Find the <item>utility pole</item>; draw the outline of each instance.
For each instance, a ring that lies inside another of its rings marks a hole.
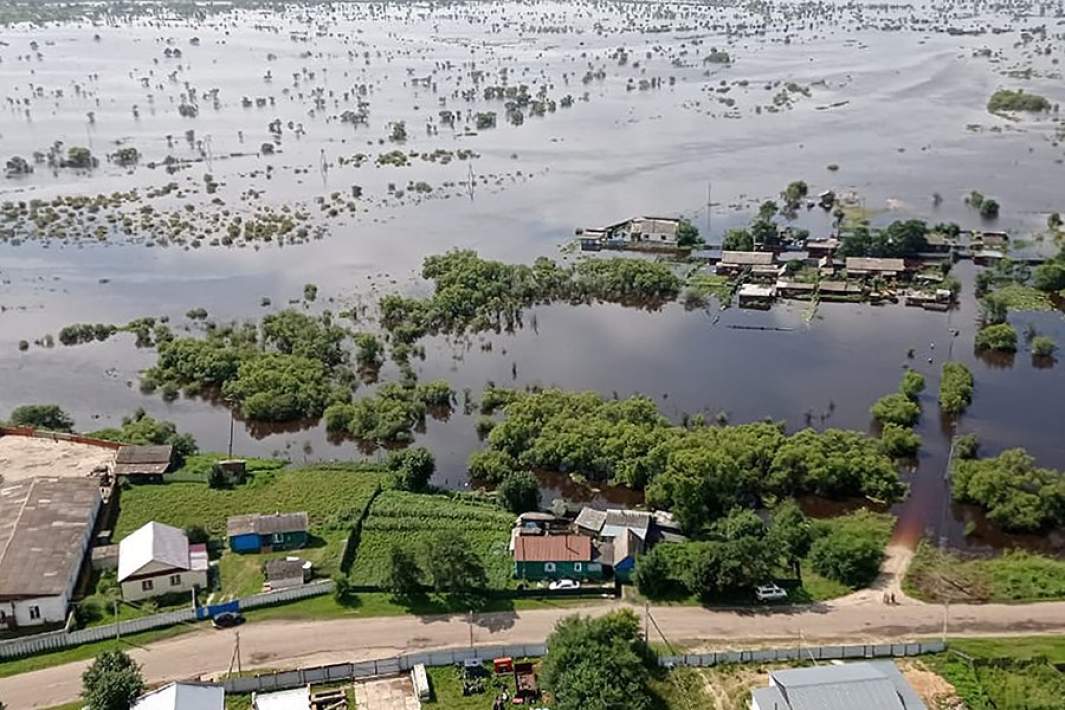
[[[711,196],[712,192],[712,182],[708,180],[707,187],[706,220],[706,233],[704,239],[709,241],[711,230],[711,212],[712,200]]]
[[[949,613],[949,599],[944,601],[944,615],[943,620],[942,639],[945,644],[947,637],[948,633]]]
[[[473,648],[474,644],[473,615],[473,611],[471,607],[468,613],[468,618],[469,644],[471,649]]]
[[[475,182],[475,177],[472,165],[472,162],[468,162],[468,191],[471,202],[474,200]]]
[[[230,415],[230,420],[227,458],[232,460],[233,452],[234,424],[234,413],[233,413],[232,404],[229,411]]]

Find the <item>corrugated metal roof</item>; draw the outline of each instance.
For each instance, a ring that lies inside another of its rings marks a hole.
[[[101,501],[98,481],[88,479],[37,477],[0,486],[0,596],[15,597],[55,596],[65,593],[69,582],[81,564],[92,525]]]
[[[580,512],[575,520],[575,524],[579,527],[598,532],[601,530],[607,519],[607,515],[606,511],[599,510],[585,506]]]
[[[592,560],[592,551],[591,538],[583,535],[550,535],[546,536],[522,536],[515,542],[514,559],[519,562],[564,562],[568,561],[583,562]]]
[[[733,251],[723,251],[721,261],[725,264],[754,265],[767,265],[772,264],[775,260],[775,254],[771,252]]]
[[[771,683],[775,686],[786,703],[779,710],[927,710],[919,700],[906,703],[900,689],[909,689],[900,674],[887,671],[870,663],[855,663],[783,670],[770,672]]]
[[[871,271],[901,272],[905,270],[905,263],[903,259],[899,258],[848,257],[845,258],[845,266],[846,270]]]
[[[115,475],[158,475],[166,472],[170,465],[172,453],[172,445],[154,445],[148,446],[132,445],[121,447],[117,452],[113,471]]]
[[[229,517],[227,521],[227,533],[230,537],[252,533],[262,535],[304,531],[308,530],[308,516],[306,512],[295,512],[297,513],[257,514],[243,515]]]
[[[153,521],[146,524],[123,539],[119,545],[119,561],[118,578],[120,582],[129,577],[136,574],[145,567],[154,562],[162,564],[169,568],[186,570],[190,569],[190,556],[188,540],[183,530]]]

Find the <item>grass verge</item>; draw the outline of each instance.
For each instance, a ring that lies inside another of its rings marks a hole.
[[[1018,602],[1041,601],[1065,598],[1065,561],[1042,555],[1016,550],[988,558],[965,558],[953,553],[941,551],[926,541],[922,541],[912,561],[903,584],[904,591],[912,597],[929,602]]]

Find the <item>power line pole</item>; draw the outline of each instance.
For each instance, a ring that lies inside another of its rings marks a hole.
[[[711,196],[712,192],[712,182],[708,180],[707,187],[706,220],[706,232],[705,239],[709,241],[711,230],[711,216],[712,200]]]

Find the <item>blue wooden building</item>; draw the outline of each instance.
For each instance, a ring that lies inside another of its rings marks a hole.
[[[267,552],[304,548],[308,540],[308,517],[306,511],[297,513],[257,514],[234,516],[227,519],[227,534],[229,547],[233,552],[244,553]]]

